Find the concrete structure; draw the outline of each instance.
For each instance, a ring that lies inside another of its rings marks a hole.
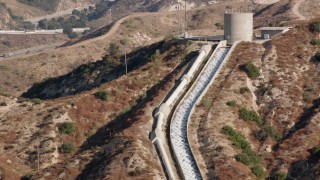
[[[239,41],[247,41],[251,42],[253,37],[253,13],[225,13],[224,16],[224,37],[227,42],[228,45],[232,45],[234,42]]]
[[[156,126],[154,130],[151,134],[150,138],[152,141],[156,146],[159,152],[160,157],[163,163],[164,167],[169,179],[176,179],[170,163],[168,157],[167,153],[164,147],[165,137],[165,135],[163,129],[163,122],[171,112],[172,108],[176,102],[180,97],[185,90],[188,85],[200,66],[203,61],[209,54],[213,46],[209,45],[205,45],[201,49],[197,58],[187,73],[183,76],[179,85],[169,97],[166,101],[161,104],[161,105],[154,116],[154,118],[156,122]]]
[[[261,33],[261,38],[264,39],[270,39],[275,36],[279,34],[284,33],[290,30],[293,27],[263,27],[259,29]]]

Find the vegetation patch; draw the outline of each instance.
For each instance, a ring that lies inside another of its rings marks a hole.
[[[94,94],[96,98],[100,99],[100,100],[104,101],[108,100],[109,93],[105,90],[101,90],[99,91]]]
[[[251,62],[247,62],[244,67],[245,70],[249,78],[256,78],[260,76],[260,72],[258,68],[259,67],[257,67]]]
[[[225,126],[222,128],[222,132],[227,135],[228,135],[230,139],[233,143],[234,146],[239,149],[246,150],[250,150],[251,148],[250,144],[246,141],[244,136],[243,135],[236,132],[232,127],[228,126]]]
[[[316,22],[311,23],[309,27],[310,27],[310,31],[313,32],[320,32],[320,21],[316,21]]]
[[[244,151],[235,157],[237,161],[241,162],[246,165],[248,166],[255,165],[261,163],[261,157],[257,154],[251,150],[244,150]]]
[[[18,2],[29,5],[35,7],[39,8],[45,11],[55,11],[60,1],[61,0],[17,0]]]
[[[75,148],[74,144],[70,143],[65,143],[67,144],[62,144],[60,148],[59,149],[60,152],[66,154],[72,153],[75,149]]]
[[[287,178],[287,174],[282,172],[279,172],[275,173],[272,177],[271,175],[270,180],[286,180]]]
[[[255,122],[259,125],[263,124],[262,123],[262,120],[260,116],[253,110],[249,110],[245,108],[241,108],[240,110],[239,117],[245,121],[250,121]]]
[[[313,39],[311,42],[312,45],[320,45],[320,39]]]
[[[71,134],[75,132],[76,128],[74,123],[70,122],[65,122],[61,124],[58,126],[59,133],[64,134]]]
[[[251,169],[253,174],[254,174],[260,179],[266,178],[264,177],[267,175],[263,168],[261,166],[257,165],[253,166]]]
[[[280,141],[282,138],[282,134],[277,131],[274,127],[270,126],[264,126],[260,128],[260,129],[256,134],[256,138],[258,138],[260,140],[266,140],[267,137],[271,137],[272,139],[276,141]]]
[[[258,154],[252,150],[250,144],[248,143],[243,135],[235,131],[232,127],[228,126],[224,126],[222,129],[222,133],[228,135],[230,140],[232,141],[234,146],[237,148],[242,150],[243,151],[239,154],[235,156],[235,159],[240,162],[250,167],[251,167],[252,173],[256,175],[259,179],[266,177],[266,173],[260,165],[262,160],[262,159],[259,154]]]
[[[31,180],[33,175],[32,173],[28,173],[26,174],[20,178],[22,179],[20,180]]]
[[[247,87],[241,87],[239,90],[240,94],[244,94],[250,92],[250,89]]]
[[[231,107],[238,107],[238,103],[237,105],[236,101],[233,100],[229,101],[225,104]]]

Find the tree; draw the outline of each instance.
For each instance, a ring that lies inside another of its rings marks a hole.
[[[60,124],[58,128],[59,132],[59,133],[64,134],[71,134],[75,132],[76,128],[74,123],[70,122],[65,122],[61,124]]]
[[[101,90],[99,91],[94,94],[96,97],[97,98],[101,100],[106,101],[108,99],[109,93],[105,90]]]
[[[114,43],[110,43],[108,50],[108,52],[111,56],[116,57],[118,57],[120,54],[120,49],[118,45]]]
[[[65,143],[67,144],[62,144],[59,150],[60,150],[60,152],[65,154],[73,152],[75,148],[73,144],[71,143]]]
[[[68,35],[72,33],[73,31],[73,29],[69,26],[67,26],[63,28],[63,33]]]

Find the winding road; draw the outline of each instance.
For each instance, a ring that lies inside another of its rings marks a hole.
[[[307,20],[307,18],[300,13],[299,10],[300,5],[306,0],[298,0],[295,4],[292,10],[295,15],[300,19],[297,20]]]

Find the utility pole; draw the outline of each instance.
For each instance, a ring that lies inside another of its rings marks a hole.
[[[127,63],[127,56],[126,47],[125,50],[125,60],[126,72],[126,76],[128,72]]]
[[[110,22],[112,22],[112,9],[110,8],[109,10]]]
[[[40,143],[38,136],[37,138],[37,169],[39,173],[40,169],[40,147],[39,149]]]
[[[187,16],[187,3],[185,0],[185,31],[186,33],[188,29]]]

